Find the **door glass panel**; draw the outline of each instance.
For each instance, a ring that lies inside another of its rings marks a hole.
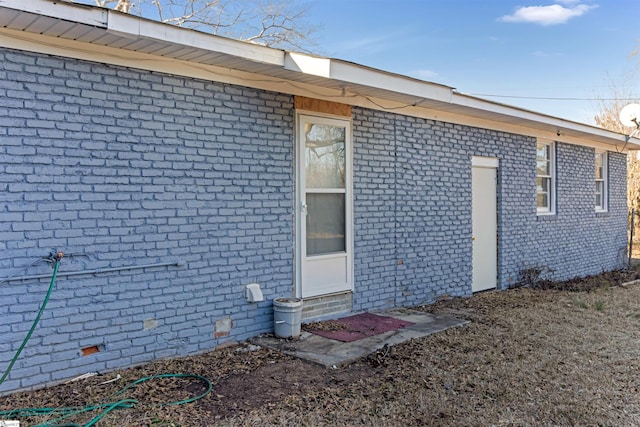
[[[346,247],[345,232],[345,193],[340,193],[328,194],[308,193],[306,195],[307,210],[306,221],[306,247],[308,256],[340,252],[345,252]]]
[[[305,184],[307,188],[345,188],[345,128],[330,125],[305,123]]]

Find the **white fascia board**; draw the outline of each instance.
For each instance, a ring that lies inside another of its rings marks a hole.
[[[65,21],[69,21],[101,28],[106,28],[108,10],[106,9],[63,1],[43,0],[0,0],[0,8],[6,8],[48,17],[54,18]]]
[[[211,52],[229,55],[250,61],[280,66],[284,66],[284,51],[242,41],[234,40],[197,31],[134,16],[116,11],[108,10],[107,31],[120,36],[135,39],[150,39],[167,43],[205,50]]]
[[[328,78],[331,78],[331,60],[327,58],[315,56],[294,52],[287,52],[285,56],[284,67],[286,70],[293,71],[316,76]]]
[[[509,116],[524,120],[534,121],[548,125],[566,128],[570,126],[575,127],[575,130],[579,130],[583,131],[587,128],[591,131],[600,129],[556,117],[543,114],[520,108],[499,103],[459,93],[456,93],[453,98],[452,103],[461,106],[481,110],[492,113]],[[603,131],[606,133],[609,131]]]
[[[593,126],[539,113],[478,98],[468,95],[456,93],[452,100],[453,104],[497,114],[505,115],[528,122],[535,122],[549,127],[556,128],[556,132],[563,133],[570,131],[606,139],[613,140],[615,144],[626,144],[628,149],[640,149],[640,140],[633,138],[629,138],[624,135],[604,129]]]
[[[534,122],[546,128],[552,128],[554,133],[571,131],[590,138],[595,137],[600,140],[609,140],[604,144],[616,146],[625,146],[630,150],[640,149],[640,140],[636,138],[630,138],[620,134],[585,124],[579,123],[494,102],[456,92],[454,88],[442,85],[420,81],[404,76],[394,74],[338,60],[331,60],[331,73],[330,78],[341,81],[402,94],[407,94],[415,97],[415,106],[419,106],[421,99],[432,101],[438,101],[455,106],[464,107],[496,115],[496,119],[499,124],[498,114],[522,121],[520,126],[535,128]],[[531,132],[538,134],[540,129]]]
[[[447,86],[420,81],[412,78],[382,71],[339,60],[331,59],[331,78],[339,81],[361,85],[383,90],[415,96],[415,105],[419,104],[422,99],[450,103],[454,89]]]
[[[512,106],[491,101],[457,92],[452,96],[452,105],[460,106],[508,116],[516,117],[525,120],[532,120],[539,121],[543,117],[561,122],[563,120],[551,116],[547,116],[531,111]]]

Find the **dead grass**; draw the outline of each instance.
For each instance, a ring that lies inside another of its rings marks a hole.
[[[165,372],[188,372],[207,376],[214,384],[213,392],[205,398],[187,405],[164,407],[154,404],[200,392],[202,386],[196,383],[150,383],[130,395],[141,402],[136,408],[111,413],[98,426],[151,426],[378,425],[401,426],[413,425],[456,426],[481,425],[640,425],[640,285],[621,287],[609,277],[609,285],[589,286],[556,286],[544,289],[523,288],[478,294],[471,298],[442,301],[419,309],[432,312],[452,312],[472,320],[470,324],[435,335],[388,348],[344,368],[328,370],[264,349],[254,351],[246,346],[213,352],[201,356],[161,361],[142,367],[118,372],[125,378],[115,383],[98,385],[118,373],[47,389],[0,398],[0,410],[31,406],[70,406],[112,400],[115,391],[141,376]],[[32,417],[25,425],[44,421]],[[86,422],[89,417],[74,422]]]

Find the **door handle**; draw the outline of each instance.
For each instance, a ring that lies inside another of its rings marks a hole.
[[[307,214],[308,208],[307,210],[307,205],[306,203],[302,203],[301,206],[301,212],[305,215]]]
[[[476,237],[474,236],[472,236],[472,241],[475,241],[476,239]]]

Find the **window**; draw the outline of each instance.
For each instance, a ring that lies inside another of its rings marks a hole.
[[[607,211],[607,152],[600,152],[596,151],[595,156],[595,207],[596,211]]]
[[[537,143],[536,163],[537,183],[537,210],[538,214],[553,214],[555,207],[555,182],[554,147],[553,143]]]

